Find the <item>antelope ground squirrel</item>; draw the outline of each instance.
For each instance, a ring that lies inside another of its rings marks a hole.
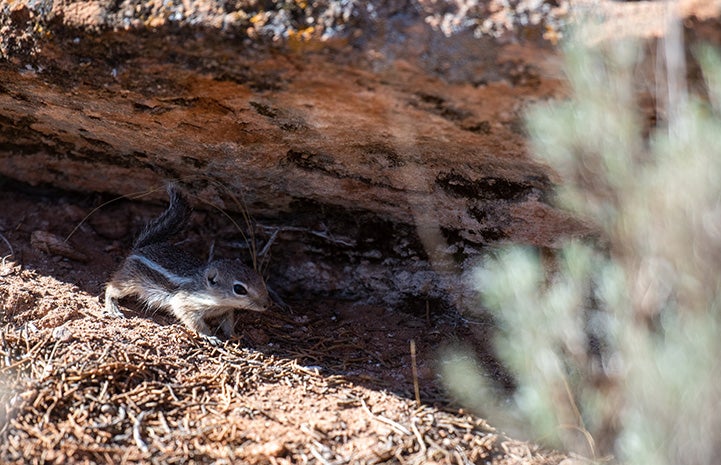
[[[126,296],[135,296],[148,308],[162,309],[172,314],[190,329],[214,343],[218,343],[219,339],[213,335],[206,320],[219,320],[224,335],[229,338],[233,336],[235,322],[234,309],[242,309],[261,312],[266,310],[270,303],[268,291],[262,278],[239,260],[209,260],[204,263],[169,243],[169,239],[183,229],[188,221],[191,211],[185,199],[172,185],[167,188],[171,203],[160,216],[148,223],[136,240],[129,255],[107,285],[105,295],[105,312],[124,317],[116,301]]]

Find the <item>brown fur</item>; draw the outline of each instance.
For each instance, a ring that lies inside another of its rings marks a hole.
[[[220,319],[220,327],[226,337],[233,337],[234,309],[242,309],[256,311],[265,311],[270,302],[267,289],[262,278],[239,260],[212,260],[204,264],[192,256],[168,243],[169,238],[184,227],[189,217],[190,211],[186,200],[172,187],[169,187],[170,205],[162,215],[149,223],[136,241],[131,252],[106,286],[105,303],[106,312],[119,316],[124,316],[117,304],[117,300],[127,296],[134,296],[147,307],[161,309],[173,315],[189,328],[204,337],[217,341],[207,324],[206,319]]]

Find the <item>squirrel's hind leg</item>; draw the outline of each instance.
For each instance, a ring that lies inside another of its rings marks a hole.
[[[124,318],[125,316],[119,307],[117,303],[118,299],[122,298],[129,294],[129,293],[119,287],[112,282],[107,284],[105,292],[105,305],[104,309],[107,314],[117,317]]]

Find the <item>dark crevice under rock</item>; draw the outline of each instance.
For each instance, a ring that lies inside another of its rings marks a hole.
[[[447,38],[426,24],[422,16],[403,7],[388,23],[359,21],[342,40],[272,43],[203,25],[165,25],[151,30],[77,26],[57,14],[34,56],[19,54],[0,64],[0,174],[33,185],[50,185],[67,191],[104,193],[109,196],[148,192],[147,199],[164,204],[163,183],[176,182],[194,197],[195,206],[210,218],[217,207],[237,216],[242,206],[231,200],[235,195],[255,220],[259,245],[274,236],[267,273],[273,286],[288,299],[327,296],[414,310],[421,301],[437,307],[457,304],[464,293],[461,282],[486,248],[513,241],[551,247],[563,236],[589,233],[586,227],[546,202],[555,174],[531,159],[517,127],[527,104],[557,96],[562,84],[559,77],[539,71],[554,52],[543,41],[500,42],[463,33]],[[206,226],[205,237],[218,236],[220,252],[243,254],[241,240],[221,227]]]

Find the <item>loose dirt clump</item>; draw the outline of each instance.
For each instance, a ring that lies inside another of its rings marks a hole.
[[[292,310],[275,309],[266,314],[243,314],[237,328],[238,338],[216,348],[196,336],[170,317],[139,310],[120,320],[104,315],[99,298],[105,282],[133,238],[108,239],[84,223],[68,243],[90,259],[83,263],[53,254],[30,242],[36,230],[64,238],[101,199],[49,192],[11,190],[0,186],[0,233],[8,241],[0,246],[0,306],[2,313],[0,336],[0,463],[281,463],[556,464],[564,457],[502,436],[480,418],[450,406],[433,372],[436,347],[469,334],[459,317],[432,314],[416,315],[334,301],[293,303]],[[157,211],[126,202],[98,212],[94,224],[110,224],[104,214],[126,219],[135,227]],[[417,346],[420,405],[415,400],[409,343],[413,339]]]

